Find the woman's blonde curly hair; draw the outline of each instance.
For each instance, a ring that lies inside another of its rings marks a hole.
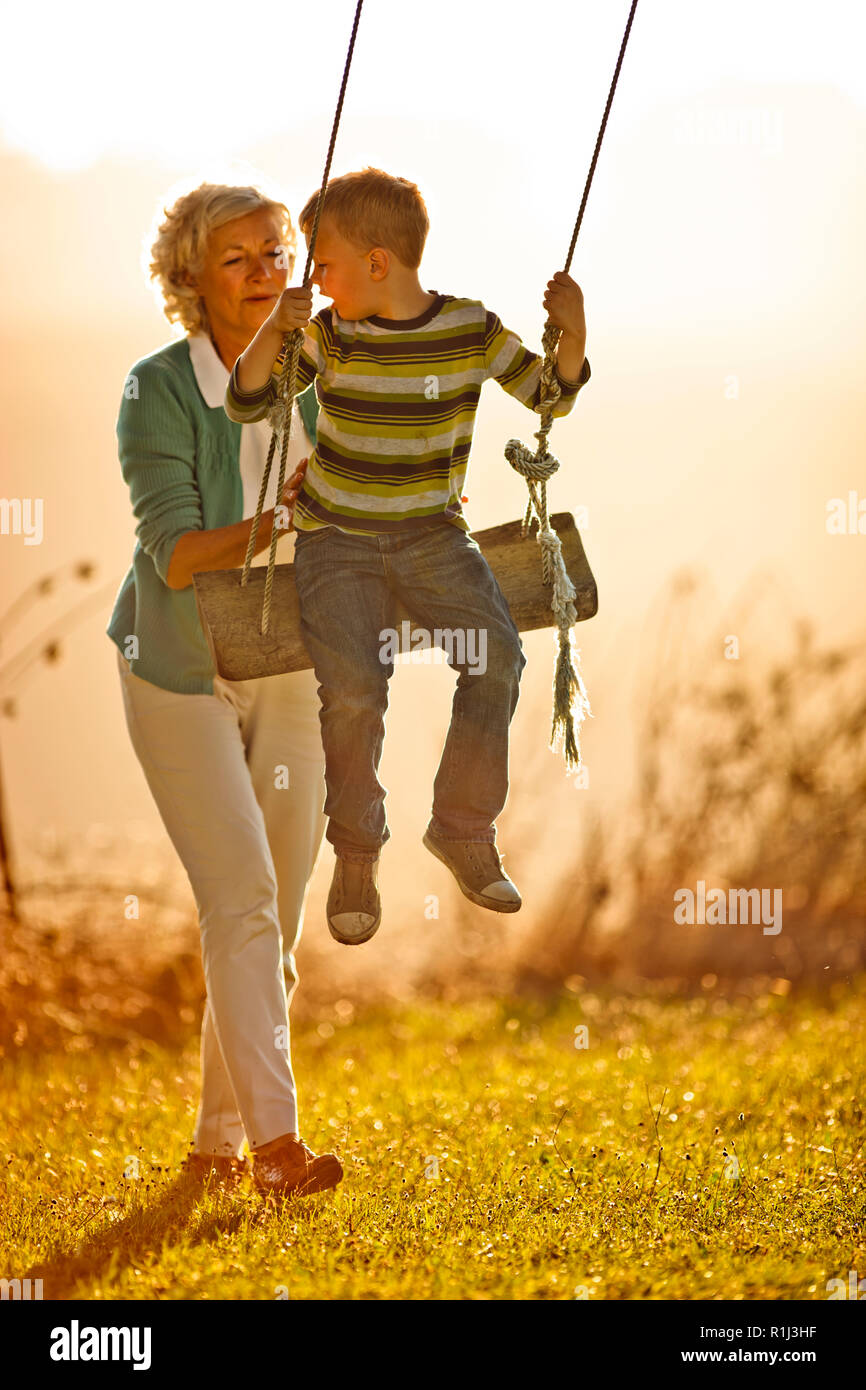
[[[296,235],[288,209],[282,202],[268,196],[254,186],[236,186],[206,182],[178,197],[171,206],[162,209],[163,222],[157,221],[154,240],[150,250],[149,276],[161,290],[164,313],[170,322],[179,322],[187,334],[209,332],[209,327],[205,305],[197,289],[189,283],[189,277],[197,275],[203,268],[209,237],[214,230],[235,218],[265,209],[276,213],[280,226],[280,240],[288,255],[293,256],[296,249]]]

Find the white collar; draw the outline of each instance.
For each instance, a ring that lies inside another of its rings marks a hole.
[[[191,334],[187,338],[191,362],[199,389],[207,405],[211,408],[223,408],[230,374],[218,354],[208,334]],[[296,421],[299,417],[299,408],[295,400],[293,416]]]
[[[230,373],[218,355],[210,337],[203,333],[188,335],[190,358],[199,389],[207,405],[211,408],[223,407]]]

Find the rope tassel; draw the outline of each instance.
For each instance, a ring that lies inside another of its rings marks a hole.
[[[549,526],[547,532],[539,532],[538,540],[542,547],[542,555],[553,578],[552,610],[556,619],[559,646],[554,681],[554,703],[550,742],[555,749],[562,747],[568,769],[575,770],[580,766],[579,726],[587,715],[592,715],[588,696],[580,670],[580,652],[573,644],[571,630],[577,619],[575,604],[575,589],[567,573],[563,559],[561,541],[553,529]]]

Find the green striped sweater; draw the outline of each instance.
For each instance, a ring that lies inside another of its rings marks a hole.
[[[478,301],[439,294],[428,310],[412,320],[391,320],[373,316],[357,321],[342,320],[330,306],[314,316],[305,332],[299,367],[298,390],[315,381],[320,410],[316,444],[294,512],[296,530],[307,531],[329,524],[354,534],[399,531],[428,523],[437,516],[468,531],[461,503],[475,418],[482,384],[490,377],[529,408],[538,409],[542,361]],[[279,354],[267,385],[252,394],[239,389],[236,363],[227,390],[225,408],[230,419],[244,423],[263,418],[275,403],[284,354]],[[554,414],[567,415],[591,371],[586,359],[578,383],[559,382],[563,392]]]

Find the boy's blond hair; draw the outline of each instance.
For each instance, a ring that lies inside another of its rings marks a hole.
[[[379,169],[370,167],[335,178],[327,185],[321,217],[327,217],[345,239],[365,250],[379,245],[392,252],[406,268],[417,269],[420,263],[429,227],[427,209],[418,187],[408,180],[390,175]],[[312,226],[319,189],[308,200],[299,217],[300,230],[306,235]]]
[[[179,321],[187,334],[209,331],[206,309],[198,290],[189,284],[189,277],[202,271],[209,238],[213,231],[236,218],[264,209],[274,213],[279,224],[281,244],[291,258],[297,243],[288,208],[283,203],[252,186],[235,186],[205,182],[176,198],[171,206],[162,208],[164,221],[155,226],[155,238],[151,248],[150,275],[162,294],[164,313],[170,322]]]

